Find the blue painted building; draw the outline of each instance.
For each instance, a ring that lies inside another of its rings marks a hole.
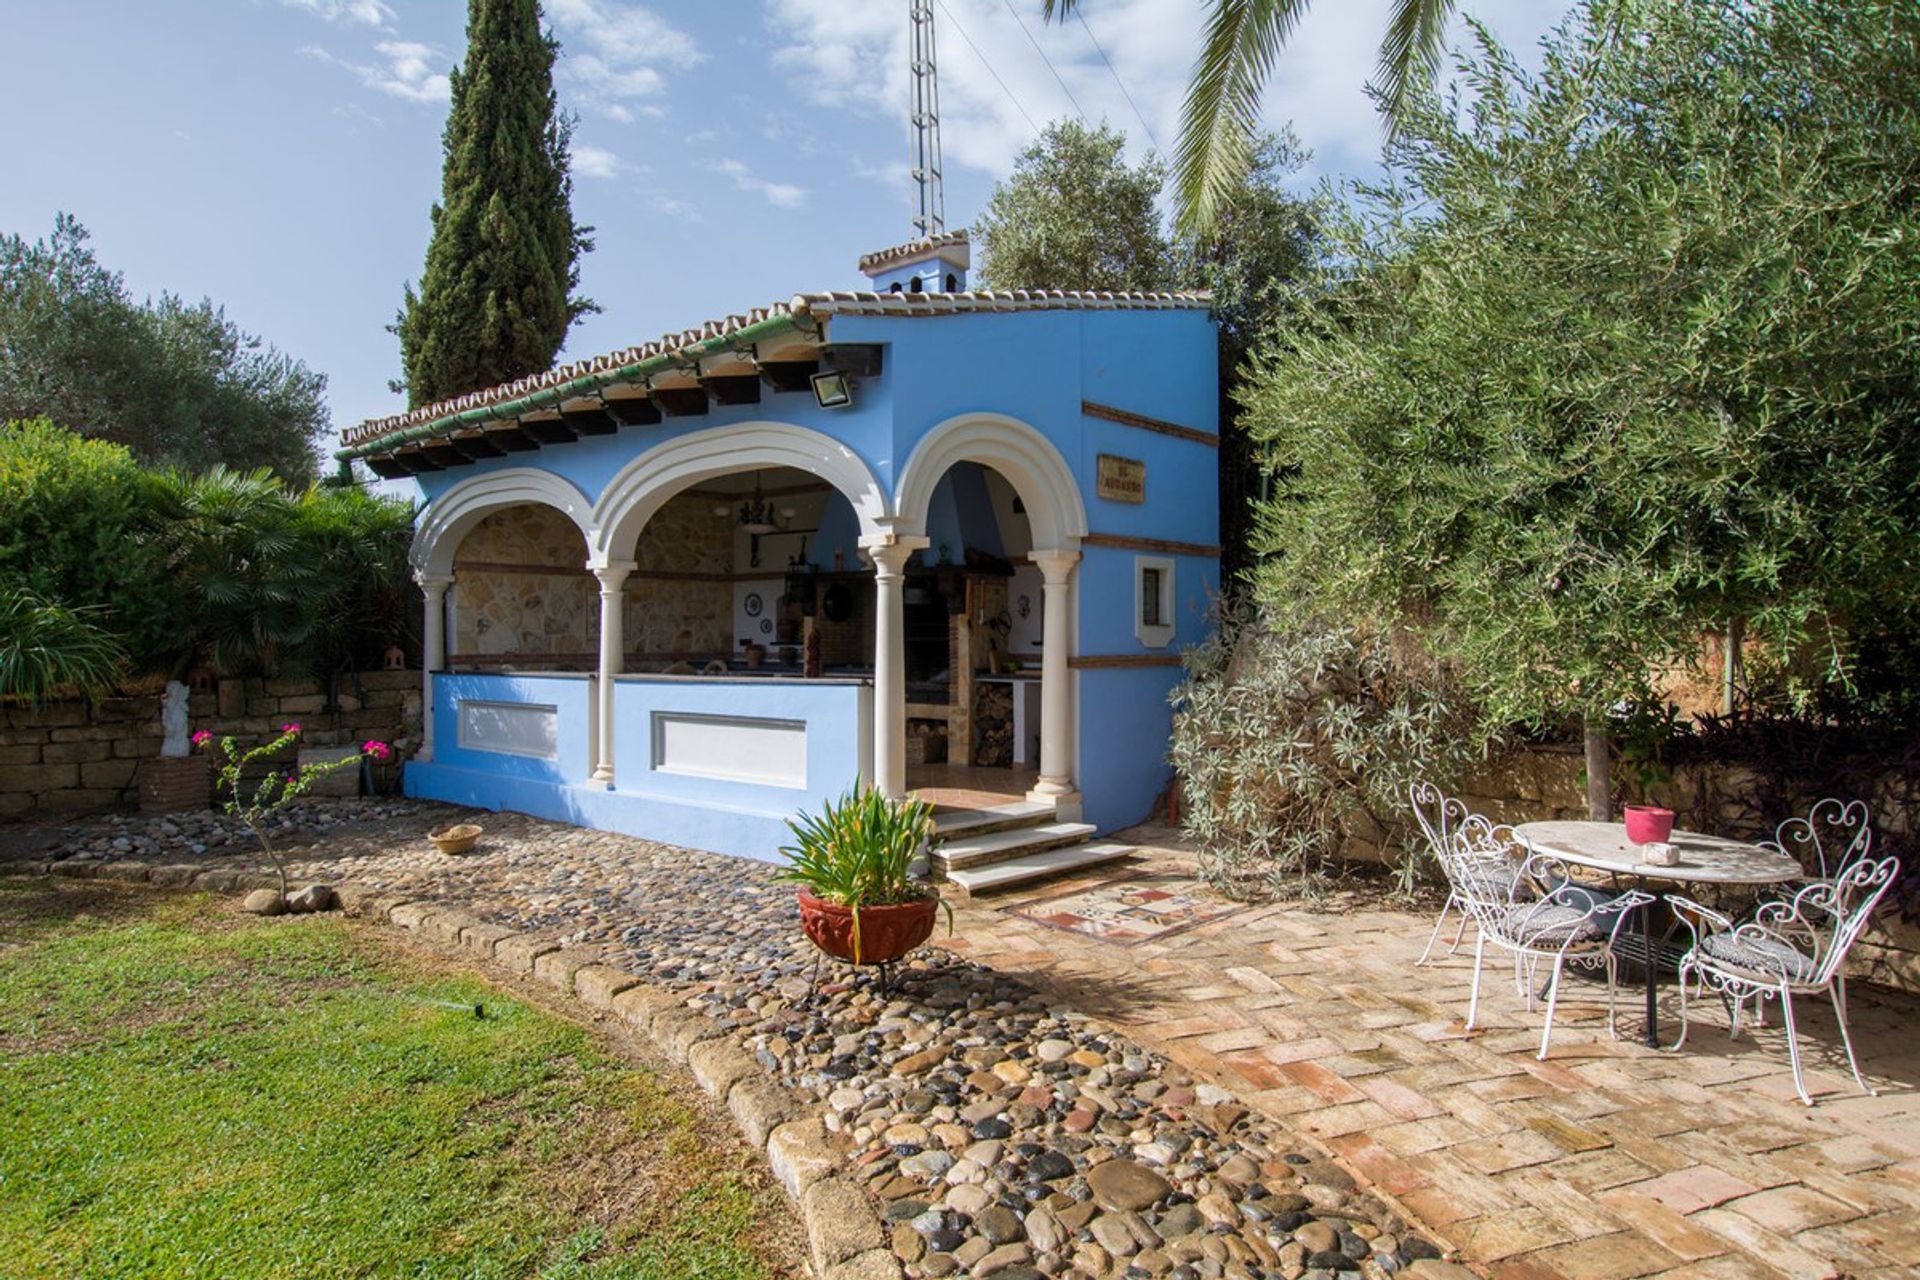
[[[1179,649],[1203,637],[1218,584],[1216,337],[1204,295],[968,291],[965,232],[915,242],[863,258],[866,290],[814,294],[347,431],[341,452],[385,476],[414,478],[424,498],[412,558],[427,600],[425,741],[405,773],[408,794],[537,814],[719,852],[774,858],[788,819],[866,776],[888,791],[999,797],[1105,832],[1143,819],[1170,781],[1165,757]]]

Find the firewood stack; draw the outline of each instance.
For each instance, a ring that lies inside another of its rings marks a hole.
[[[974,728],[975,732],[973,764],[992,767],[1007,767],[1013,763],[1013,711],[1012,690],[1008,684],[995,682],[977,685],[975,689]]]
[[[911,720],[908,724],[905,744],[906,750],[906,763],[911,766],[945,762],[947,755],[947,727],[943,724],[928,720]]]

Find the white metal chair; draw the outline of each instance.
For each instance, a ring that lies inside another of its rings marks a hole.
[[[1447,953],[1456,953],[1470,917],[1460,895],[1462,883],[1477,883],[1484,891],[1504,896],[1511,892],[1520,867],[1510,840],[1503,845],[1493,837],[1494,827],[1490,821],[1469,811],[1463,801],[1445,796],[1437,787],[1423,779],[1412,784],[1408,791],[1413,811],[1431,852],[1449,883],[1449,895],[1415,967],[1426,964],[1450,912],[1459,911],[1460,919]],[[1474,837],[1463,842],[1459,837],[1471,827]]]
[[[1675,1052],[1685,1044],[1687,987],[1690,979],[1728,1001],[1731,1039],[1739,1036],[1742,1011],[1748,999],[1756,1003],[1756,1019],[1765,999],[1780,1000],[1796,1090],[1805,1105],[1814,1105],[1804,1083],[1792,997],[1826,993],[1833,1003],[1850,1069],[1859,1087],[1870,1096],[1874,1093],[1860,1071],[1850,1037],[1846,1005],[1845,966],[1847,954],[1899,872],[1897,858],[1878,860],[1856,859],[1833,879],[1812,881],[1788,899],[1761,903],[1750,920],[1736,923],[1723,914],[1680,896],[1668,897],[1694,941],[1679,964],[1681,1033],[1672,1048]]]
[[[1809,873],[1808,879],[1830,881],[1870,854],[1873,833],[1868,808],[1864,801],[1827,798],[1816,802],[1805,816],[1789,818],[1777,828],[1775,840],[1762,843],[1762,847],[1774,848],[1797,860]]]
[[[1549,855],[1532,850],[1505,892],[1494,891],[1486,882],[1465,878],[1455,884],[1456,895],[1477,928],[1474,977],[1466,1026],[1470,1031],[1476,1022],[1485,945],[1489,941],[1513,954],[1529,1012],[1533,1006],[1532,969],[1538,961],[1551,961],[1546,1000],[1546,1016],[1538,1058],[1546,1059],[1563,975],[1568,967],[1605,970],[1607,989],[1609,1035],[1616,1035],[1615,1002],[1617,963],[1613,948],[1617,936],[1634,911],[1654,903],[1654,896],[1634,889],[1606,899],[1576,895],[1566,864]],[[1512,832],[1481,821],[1464,823],[1456,840],[1456,858],[1466,858],[1467,864],[1512,847]]]

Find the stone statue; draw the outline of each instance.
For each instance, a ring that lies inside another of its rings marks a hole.
[[[161,751],[163,757],[181,758],[190,755],[187,708],[189,693],[188,685],[178,681],[168,681],[163,694],[161,716],[164,736]]]

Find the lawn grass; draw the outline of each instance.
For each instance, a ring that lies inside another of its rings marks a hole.
[[[165,895],[90,882],[0,881],[0,1273],[11,1277],[386,1276],[471,1278],[549,1276],[559,1280],[739,1280],[784,1274],[790,1220],[777,1192],[707,1111],[679,1086],[610,1053],[588,1030],[334,916],[255,920],[206,895]]]

